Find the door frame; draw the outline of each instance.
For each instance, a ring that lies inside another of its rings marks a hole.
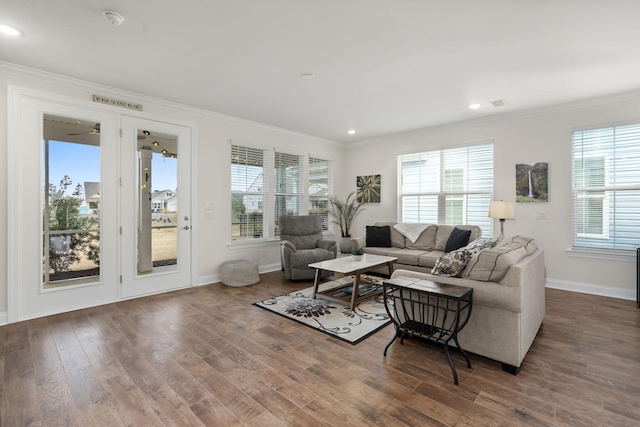
[[[191,190],[190,207],[192,228],[198,226],[197,203],[197,172],[196,167],[197,127],[195,123],[150,114],[92,102],[80,99],[13,85],[7,85],[7,133],[8,137],[7,150],[7,288],[7,324],[30,319],[21,315],[20,294],[22,290],[22,273],[24,266],[19,252],[13,249],[21,247],[20,241],[23,224],[21,213],[22,208],[17,202],[21,200],[21,185],[18,173],[22,167],[19,147],[21,142],[21,121],[25,113],[21,111],[21,104],[24,99],[30,99],[107,114],[116,115],[119,132],[116,151],[118,169],[117,176],[122,177],[120,161],[122,137],[121,116],[125,115],[174,124],[191,128],[191,158],[189,162],[191,181]],[[194,286],[194,278],[197,271],[197,232],[191,234],[190,282],[188,286]],[[123,300],[121,284],[118,282],[116,299],[102,301],[98,303],[75,307],[71,310],[81,309]],[[118,277],[121,273],[122,235],[118,235],[116,250]],[[118,202],[117,210],[118,214],[117,226],[122,226],[121,207]],[[121,201],[121,187],[117,188],[117,200]],[[135,96],[133,93],[125,96]]]

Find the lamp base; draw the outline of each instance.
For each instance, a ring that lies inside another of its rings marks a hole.
[[[498,242],[499,241],[503,240],[504,236],[504,232],[503,228],[505,220],[506,219],[501,219],[499,220],[500,224],[500,230],[498,238]]]

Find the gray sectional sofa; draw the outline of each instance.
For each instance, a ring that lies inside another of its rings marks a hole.
[[[472,314],[468,323],[459,335],[459,341],[464,350],[501,362],[503,370],[514,374],[518,373],[523,361],[541,326],[545,315],[545,293],[546,271],[543,250],[539,248],[533,239],[521,236],[503,239],[493,247],[467,250],[463,247],[446,255],[441,259],[446,232],[454,227],[434,225],[425,229],[422,235],[410,247],[404,235],[392,233],[392,247],[365,247],[365,252],[398,257],[398,262],[395,266],[393,276],[415,277],[436,282],[469,287],[474,289]],[[458,258],[464,253],[467,257],[463,265],[449,276],[430,274],[433,267],[445,258]],[[479,227],[460,226],[473,230],[469,242],[480,236]],[[355,248],[364,242],[365,238],[354,238],[351,242]],[[425,249],[415,248],[419,240]],[[394,223],[384,223],[393,229]]]

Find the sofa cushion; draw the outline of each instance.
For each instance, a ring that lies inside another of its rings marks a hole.
[[[517,236],[505,242],[500,242],[498,246],[491,248],[481,250],[473,256],[462,273],[460,277],[473,280],[498,282],[504,277],[511,266],[532,253],[537,249],[537,245],[534,239],[521,236]]]
[[[438,226],[436,225],[429,225],[420,235],[413,244],[408,238],[406,242],[406,247],[410,249],[414,249],[426,251],[433,251],[435,248],[435,242]]]
[[[425,251],[419,250],[415,250],[405,248],[401,249],[395,249],[388,252],[386,256],[397,257],[397,264],[415,265],[419,265],[419,257],[425,253]]]
[[[403,235],[404,235],[408,242],[415,243],[420,236],[431,224],[415,223],[398,223],[393,226],[394,230],[395,229]]]
[[[391,233],[390,226],[366,226],[366,247],[391,247]]]
[[[364,250],[365,253],[370,254],[385,256],[393,256],[391,255],[387,255],[392,251],[396,250],[399,248],[389,247],[365,247]]]
[[[444,252],[447,253],[461,248],[466,246],[469,242],[470,230],[465,230],[455,227],[451,232],[446,244]]]
[[[383,226],[387,225],[390,226],[391,232],[391,246],[399,248],[405,248],[406,237],[396,230],[393,226],[398,223],[394,222],[377,222],[373,225],[378,226]]]
[[[419,257],[419,266],[427,268],[433,268],[440,257],[443,253],[442,251],[431,251],[424,254]]]

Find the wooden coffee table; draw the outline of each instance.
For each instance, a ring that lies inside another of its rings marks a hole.
[[[364,299],[380,294],[383,288],[374,293],[368,292],[364,295],[359,295],[359,287],[361,280],[361,275],[375,268],[386,264],[389,269],[389,276],[393,271],[393,264],[397,261],[397,257],[392,257],[369,254],[364,254],[361,259],[355,259],[354,256],[350,256],[309,264],[309,267],[316,269],[312,298],[315,299],[316,297],[340,302],[345,302],[345,298],[340,298],[333,296],[340,290],[352,286],[350,305],[351,310],[354,311],[356,303]],[[346,284],[319,292],[320,272],[323,270],[344,274],[347,275],[354,275],[353,284]]]

